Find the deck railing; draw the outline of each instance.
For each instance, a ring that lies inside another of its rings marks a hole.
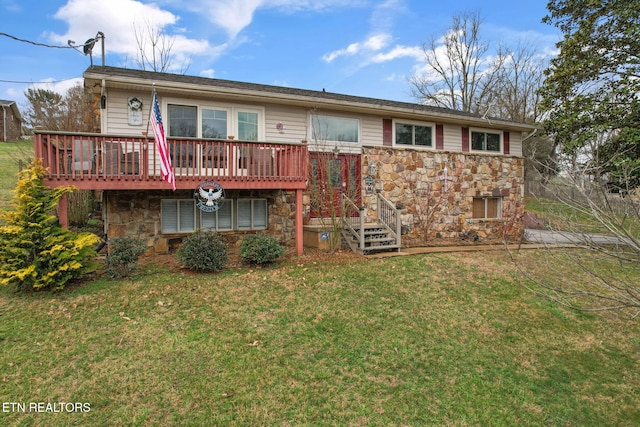
[[[48,168],[47,183],[52,186],[63,185],[74,185],[81,189],[167,189],[167,183],[162,180],[160,158],[154,140],[150,138],[86,133],[36,132],[34,140],[36,157],[42,158],[44,166]],[[168,138],[168,146],[176,179],[176,188],[192,188],[200,182],[209,180],[216,181],[227,188],[242,188],[305,189],[307,179],[308,153],[306,144],[295,144],[222,140],[182,139]]]

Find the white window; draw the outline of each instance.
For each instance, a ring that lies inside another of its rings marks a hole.
[[[200,211],[200,228],[208,230],[221,231],[226,231],[233,230],[233,201],[231,200],[220,203],[218,211],[212,212],[208,212]]]
[[[473,218],[480,219],[496,219],[501,217],[502,197],[478,197],[473,199]]]
[[[193,199],[175,200],[165,199],[161,201],[161,231],[166,234],[179,233],[190,233],[196,230],[195,217],[195,204]]]
[[[259,130],[258,119],[259,121],[258,113],[254,112],[242,111],[238,110],[237,113],[237,138],[242,141],[258,141],[258,136]]]
[[[501,133],[493,131],[475,130],[471,130],[471,149],[474,151],[480,151],[501,152]]]
[[[170,104],[168,107],[168,124],[169,129],[168,136],[175,137],[197,137],[197,106],[175,105]]]
[[[237,227],[239,230],[260,229],[266,229],[268,224],[267,213],[267,203],[266,199],[237,199]]]
[[[167,110],[168,116],[166,120],[168,128],[168,136],[175,137],[188,137],[210,139],[225,139],[232,135],[239,141],[259,141],[264,140],[264,109],[260,108],[238,105],[215,105],[203,103],[186,105],[181,100],[173,99],[167,99]]]
[[[229,134],[228,127],[228,111],[224,109],[216,109],[202,108],[201,138],[212,139],[226,139]]]
[[[311,115],[311,137],[313,141],[322,142],[342,142],[359,143],[359,120],[351,118],[319,115]]]
[[[395,136],[395,145],[402,145],[422,147],[426,147],[430,148],[433,147],[434,135],[433,136],[434,126],[431,124],[416,122],[395,122],[394,126]]]
[[[186,234],[191,233],[198,229],[221,231],[244,230],[263,230],[268,228],[268,208],[266,199],[229,199],[220,204],[220,208],[215,212],[204,212],[196,207],[193,199],[162,199],[161,204],[161,233],[166,234]]]

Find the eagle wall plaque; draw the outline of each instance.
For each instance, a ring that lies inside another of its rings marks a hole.
[[[218,210],[224,199],[224,191],[220,184],[216,182],[207,181],[198,185],[194,192],[194,198],[196,202],[196,206],[201,210],[205,212],[214,212]]]

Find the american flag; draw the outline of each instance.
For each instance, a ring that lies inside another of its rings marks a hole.
[[[173,190],[175,191],[176,188],[175,183],[175,177],[172,166],[166,138],[156,92],[154,90],[152,105],[152,113],[150,119],[152,130],[153,128],[154,137],[157,149],[160,156],[162,177],[166,181],[171,184]]]

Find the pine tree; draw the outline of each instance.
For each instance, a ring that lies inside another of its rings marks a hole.
[[[45,170],[40,159],[36,159],[32,164],[20,172],[13,202],[14,209],[0,213],[0,217],[5,223],[0,229],[0,284],[5,285],[15,284],[24,290],[32,289],[41,290],[60,290],[71,280],[81,276],[96,266],[92,261],[96,254],[95,247],[100,238],[90,233],[75,233],[61,227],[54,213],[59,200],[63,195],[73,191],[73,187],[47,188],[43,182]]]

